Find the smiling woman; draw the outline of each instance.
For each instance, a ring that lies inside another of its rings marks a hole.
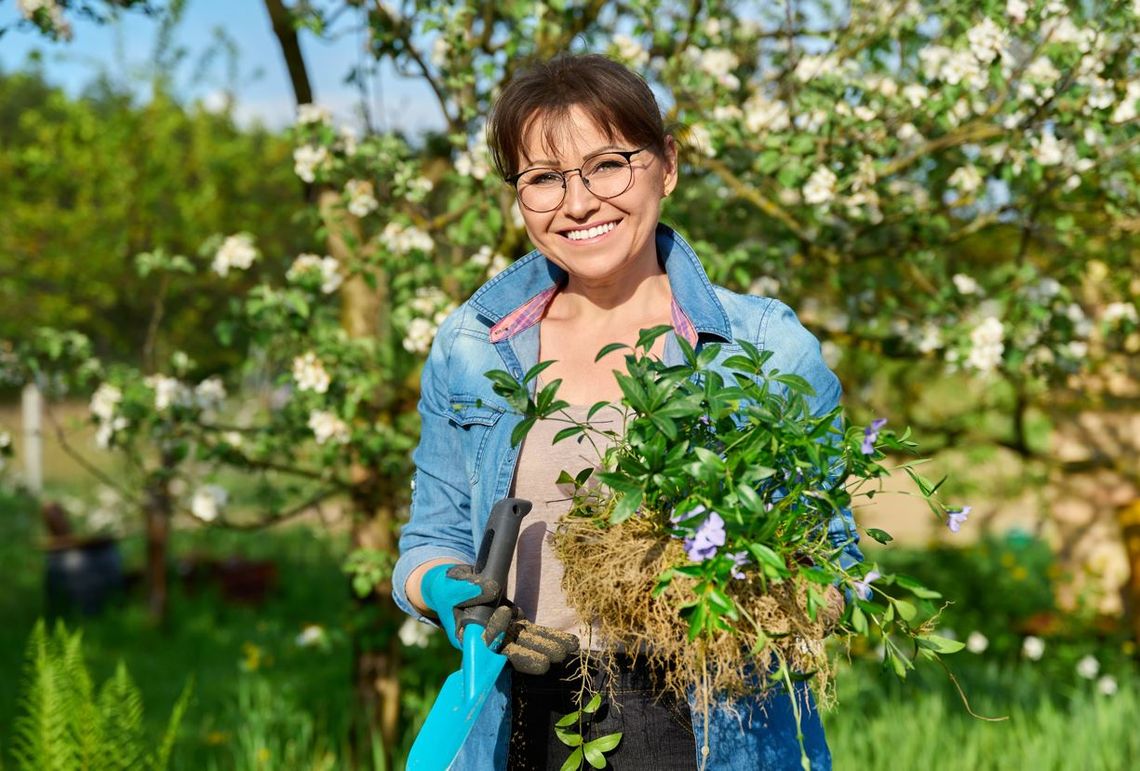
[[[832,410],[839,397],[838,381],[822,361],[818,344],[786,306],[773,299],[737,295],[712,285],[688,243],[659,221],[662,202],[678,185],[677,145],[664,128],[659,107],[644,79],[602,56],[565,56],[533,65],[505,86],[489,119],[490,146],[500,174],[515,190],[521,215],[535,250],[482,287],[442,325],[424,370],[420,408],[422,423],[411,518],[402,533],[393,583],[397,604],[420,620],[451,617],[489,592],[470,577],[477,547],[493,503],[509,495],[534,501],[519,540],[508,594],[519,603],[498,644],[515,671],[504,672],[453,768],[558,769],[570,755],[555,726],[562,714],[577,710],[584,676],[591,688],[619,693],[612,708],[597,712],[585,738],[620,732],[621,737],[606,757],[621,769],[780,769],[801,767],[801,743],[813,769],[830,768],[830,756],[808,687],[719,701],[700,710],[659,690],[660,673],[631,651],[611,656],[614,666],[595,672],[582,657],[568,657],[579,639],[592,648],[591,622],[570,608],[560,582],[564,573],[548,538],[571,503],[559,472],[575,473],[600,461],[574,442],[555,443],[561,421],[539,421],[519,448],[510,439],[521,419],[494,391],[484,372],[505,369],[518,381],[541,360],[549,362],[542,379],[561,381],[557,396],[569,402],[567,416],[582,418],[596,402],[621,403],[622,393],[613,371],[624,361],[619,351],[597,359],[598,350],[610,342],[635,344],[642,330],[665,325],[672,333],[658,337],[650,353],[668,364],[682,362],[682,341],[698,350],[714,342],[729,350],[741,339],[773,353],[767,367],[802,376],[815,391],[808,403],[816,416]],[[847,566],[859,559],[850,513],[842,510],[828,527],[828,537]],[[466,417],[462,405],[476,405],[486,417],[480,422]],[[620,408],[590,416],[620,424]]]

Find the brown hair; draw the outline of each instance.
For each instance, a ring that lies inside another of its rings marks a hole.
[[[488,120],[488,142],[493,159],[500,174],[506,178],[516,173],[526,134],[539,115],[547,119],[542,139],[548,148],[556,147],[559,134],[564,134],[571,108],[576,106],[583,110],[612,141],[619,137],[638,147],[647,146],[659,155],[664,155],[666,133],[657,101],[643,78],[617,62],[597,54],[574,55],[564,54],[550,60],[530,65],[513,77],[496,100]]]

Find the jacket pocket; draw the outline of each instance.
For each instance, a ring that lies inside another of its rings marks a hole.
[[[451,396],[449,400],[449,419],[452,427],[458,434],[458,441],[464,455],[464,464],[470,484],[474,485],[478,479],[479,471],[485,464],[489,437],[504,412],[503,408],[486,402],[475,396],[462,394]]]

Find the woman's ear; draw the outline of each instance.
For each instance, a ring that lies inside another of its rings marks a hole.
[[[663,161],[664,167],[663,190],[663,196],[666,197],[672,193],[676,186],[678,179],[678,152],[676,143],[672,135],[666,135],[665,140]]]

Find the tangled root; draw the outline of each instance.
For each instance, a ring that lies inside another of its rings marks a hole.
[[[757,693],[773,685],[769,676],[779,662],[794,672],[812,675],[820,694],[827,692],[831,670],[823,642],[826,632],[820,620],[811,621],[806,609],[807,586],[803,579],[768,584],[765,591],[758,582],[745,579],[732,582],[728,589],[741,617],[732,623],[734,630],[702,635],[690,642],[687,620],[680,616],[679,608],[696,599],[694,579],[676,573],[663,593],[652,596],[659,575],[668,568],[688,562],[680,541],[661,531],[651,517],[635,516],[615,526],[601,527],[593,519],[565,517],[553,537],[553,546],[564,568],[563,589],[568,602],[582,618],[593,621],[592,647],[612,652],[640,652],[652,667],[664,673],[660,687],[683,700],[693,695]],[[708,704],[708,698],[698,698],[697,703]]]

